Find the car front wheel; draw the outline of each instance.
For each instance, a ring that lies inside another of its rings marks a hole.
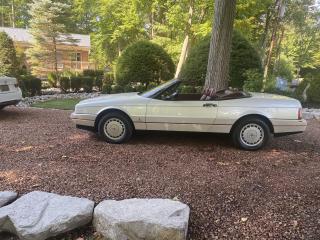
[[[235,127],[235,128],[232,133],[232,136],[234,144],[239,147],[246,150],[256,150],[260,149],[265,146],[268,142],[270,138],[270,134],[271,135],[269,126],[263,120],[256,118],[253,118],[249,119],[245,119],[239,122]]]
[[[98,124],[98,130],[99,136],[103,138],[105,140],[110,143],[118,143],[116,144],[122,143],[127,141],[131,138],[133,131],[133,127],[129,119],[123,114],[116,112],[110,112],[112,113],[108,113],[101,118]]]

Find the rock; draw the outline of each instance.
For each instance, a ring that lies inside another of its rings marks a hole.
[[[93,223],[96,230],[99,233],[109,240],[182,240],[186,239],[190,210],[188,206],[180,202],[162,199],[127,199],[129,200],[117,201],[109,200],[101,202],[94,210],[94,218]]]
[[[15,234],[22,240],[43,240],[48,238],[68,231],[84,225],[90,222],[93,214],[94,202],[87,199],[64,196],[50,193],[36,191],[23,196],[11,204],[0,209],[0,232],[9,232]]]
[[[15,192],[7,191],[3,191],[5,192],[0,192],[0,208],[4,206],[9,203],[10,203],[16,199],[18,194]]]

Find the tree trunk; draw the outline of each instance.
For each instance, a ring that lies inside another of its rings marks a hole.
[[[190,2],[189,13],[189,17],[186,29],[186,34],[181,52],[180,58],[179,61],[175,75],[175,78],[179,78],[180,73],[183,65],[184,64],[187,57],[188,52],[190,44],[189,45],[190,36],[190,32],[192,25],[193,9],[194,1],[192,0]]]
[[[11,8],[12,14],[12,27],[15,28],[15,4],[14,0],[12,0]]]
[[[232,38],[233,27],[236,10],[236,0],[215,0],[215,11],[213,27],[208,60],[207,72],[204,90],[204,96],[210,96],[214,93],[220,90],[228,88],[229,74],[229,67],[231,50]]]

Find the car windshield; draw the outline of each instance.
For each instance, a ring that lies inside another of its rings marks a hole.
[[[172,80],[171,80],[160,85],[152,89],[145,92],[138,94],[143,97],[150,98],[152,97],[160,91],[167,88],[177,82],[178,81],[174,79]]]

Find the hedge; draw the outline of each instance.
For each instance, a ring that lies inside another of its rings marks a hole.
[[[247,39],[241,35],[238,31],[234,31],[232,41],[232,47],[230,63],[230,69],[229,73],[230,77],[230,86],[237,88],[242,88],[244,84],[248,79],[246,73],[249,69],[254,70],[258,74],[262,74],[262,70],[261,61],[259,54]],[[187,82],[187,85],[194,86],[203,86],[205,80],[207,68],[210,43],[211,36],[207,36],[202,39],[192,48],[188,57],[184,65],[183,65],[180,77],[183,81]]]
[[[175,66],[171,58],[167,52],[160,46],[154,43],[147,41],[139,41],[129,46],[122,54],[119,58],[116,65],[116,78],[117,84],[122,86],[126,86],[130,84],[139,83],[143,84],[147,86],[152,82],[158,83],[162,80],[169,80],[173,78],[175,70]]]
[[[39,95],[41,94],[41,79],[35,77],[31,75],[22,75],[18,78],[20,89],[21,87],[22,92],[24,97]]]

